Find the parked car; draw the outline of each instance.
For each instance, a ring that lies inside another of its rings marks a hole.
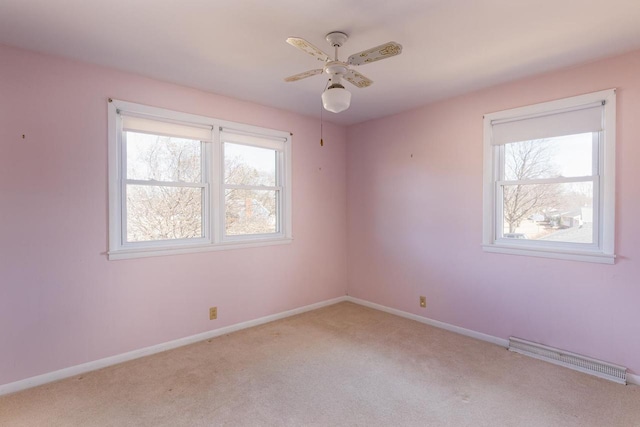
[[[521,239],[527,239],[527,237],[525,234],[521,233],[504,233],[503,236],[504,238]]]

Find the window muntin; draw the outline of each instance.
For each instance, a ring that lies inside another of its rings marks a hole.
[[[488,251],[598,262],[613,263],[615,103],[615,92],[611,90],[485,115],[485,146],[484,249]]]
[[[114,100],[109,105],[110,248],[109,259],[115,259],[283,243],[291,240],[290,133],[271,130]],[[225,150],[227,159],[234,161],[249,173],[243,175],[233,174],[231,168],[225,166]],[[233,224],[228,221],[226,212],[233,213],[238,221]],[[225,199],[234,200],[238,207],[234,213]],[[223,135],[232,136],[223,143]]]

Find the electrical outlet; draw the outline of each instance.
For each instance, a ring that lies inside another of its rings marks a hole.
[[[422,308],[426,308],[426,297],[424,296],[420,296],[420,307]]]
[[[211,320],[217,319],[217,307],[211,307],[209,311],[209,316],[210,320]]]

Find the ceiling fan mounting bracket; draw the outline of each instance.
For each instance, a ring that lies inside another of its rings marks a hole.
[[[342,47],[347,40],[348,40],[348,36],[347,34],[343,32],[335,31],[336,32],[331,32],[326,35],[326,39],[329,44],[333,47]]]

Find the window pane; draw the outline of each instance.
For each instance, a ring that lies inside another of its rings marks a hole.
[[[240,235],[255,234],[276,233],[278,230],[277,217],[277,191],[265,190],[227,189],[225,192],[225,231],[226,235]]]
[[[593,182],[588,182],[575,183],[520,185],[509,185],[503,187],[503,237],[513,239],[532,239],[537,240],[588,244],[593,243]]]
[[[187,182],[192,183],[201,182],[202,143],[200,141],[164,136],[152,135],[133,132],[125,132],[126,136],[127,162],[127,179],[138,180],[152,180],[170,182]]]
[[[225,183],[233,185],[250,185],[255,186],[259,185],[270,186],[276,186],[276,150],[231,143],[224,143]]]
[[[127,241],[131,242],[161,240],[197,238],[202,237],[203,221],[202,209],[203,189],[190,187],[145,186],[135,185],[127,185]]]
[[[591,133],[582,134],[505,144],[504,149],[505,162],[504,167],[505,180],[509,181],[544,178],[592,176],[592,144],[593,138]]]

